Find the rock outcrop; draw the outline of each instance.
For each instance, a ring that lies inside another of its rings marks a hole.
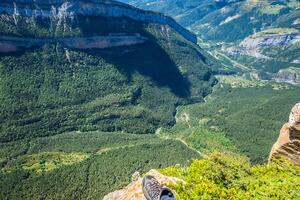
[[[281,82],[293,84],[300,84],[300,69],[298,68],[290,67],[290,68],[278,70],[280,71],[278,73],[274,75],[273,79],[277,82]]]
[[[280,135],[277,141],[273,146],[270,154],[269,161],[270,162],[271,162],[273,158],[277,158],[282,156],[286,158],[296,164],[300,166],[300,102],[293,107],[293,108],[290,114],[288,123],[284,124],[280,132]]]
[[[249,37],[242,41],[240,45],[241,46],[247,49],[257,49],[265,47],[274,46],[286,46],[300,42],[300,35],[297,33],[288,33],[284,34],[276,34],[264,36],[256,37]]]
[[[245,55],[257,58],[268,59],[272,59],[272,56],[268,55],[265,55],[264,49],[272,47],[286,47],[292,45],[294,45],[300,43],[300,35],[298,31],[293,29],[289,32],[284,32],[280,33],[280,30],[276,30],[279,32],[277,33],[268,33],[267,30],[250,36],[244,39],[238,46],[234,46],[226,48],[225,51],[230,55]]]
[[[146,200],[143,193],[142,188],[142,177],[139,177],[136,172],[133,176],[134,176],[135,181],[134,181],[126,187],[124,189],[113,192],[105,196],[103,200]],[[183,181],[183,180],[173,177],[164,176],[157,171],[155,170],[151,170],[145,175],[151,175],[155,177],[162,185],[171,184],[173,184],[179,181]]]
[[[17,16],[38,17],[54,19],[58,18],[60,19],[64,19],[68,18],[72,19],[76,16],[96,16],[117,18],[119,17],[128,18],[139,22],[146,23],[153,23],[162,25],[166,25],[172,28],[186,39],[194,43],[197,43],[197,37],[192,33],[180,25],[174,20],[170,17],[160,13],[149,11],[142,10],[128,5],[126,4],[111,0],[1,0],[0,9],[0,14],[4,14],[14,16],[15,23],[17,24]]]

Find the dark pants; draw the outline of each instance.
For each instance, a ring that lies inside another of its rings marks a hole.
[[[175,198],[174,197],[170,197],[166,195],[164,196],[163,196],[159,199],[162,200],[175,200]]]

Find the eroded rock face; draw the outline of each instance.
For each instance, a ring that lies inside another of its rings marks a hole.
[[[281,157],[281,156],[285,157],[294,163],[300,166],[300,103],[297,103],[293,108],[290,114],[288,123],[284,124],[280,132],[280,135],[277,141],[273,146],[270,154],[269,161],[270,162],[271,162],[273,158]]]
[[[272,56],[266,54],[263,50],[267,48],[274,47],[286,47],[290,45],[294,45],[299,43],[300,41],[300,37],[299,32],[292,32],[290,33],[280,33],[267,35],[263,36],[259,36],[253,35],[246,38],[237,46],[229,47],[225,49],[225,52],[229,54],[230,55],[245,55],[257,58],[268,59],[273,59]]]
[[[135,176],[134,179],[137,179],[126,187],[124,189],[113,192],[105,196],[103,200],[146,200],[146,198],[144,196],[142,189],[142,177],[136,177],[136,173],[133,175]],[[155,177],[160,183],[160,184],[164,185],[169,184],[173,184],[179,181],[183,181],[182,180],[174,177],[171,177],[165,176],[161,174],[157,171],[155,170],[151,170],[145,175],[151,175]]]
[[[290,33],[288,34],[276,34],[268,36],[256,37],[251,37],[247,38],[243,41],[242,41],[240,45],[245,48],[248,49],[258,49],[263,47],[276,46],[285,46],[289,45],[294,44],[300,41],[300,35],[296,34],[292,34]]]
[[[290,67],[290,68],[278,70],[280,71],[278,73],[274,75],[273,79],[277,82],[282,82],[292,84],[300,84],[300,69],[298,68]]]

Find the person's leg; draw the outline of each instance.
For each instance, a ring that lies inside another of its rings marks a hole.
[[[162,200],[176,200],[174,199],[176,198],[167,196],[163,196],[159,199]]]

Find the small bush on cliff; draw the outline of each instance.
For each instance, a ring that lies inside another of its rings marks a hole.
[[[171,185],[180,200],[209,199],[300,199],[300,168],[291,164],[289,161],[283,160],[278,160],[269,165],[261,165],[251,166],[249,162],[245,157],[237,155],[231,155],[220,153],[212,153],[207,159],[201,160],[195,160],[188,168],[182,168],[170,167],[161,171],[166,175],[180,177],[187,182],[183,183],[179,183],[175,185]]]

